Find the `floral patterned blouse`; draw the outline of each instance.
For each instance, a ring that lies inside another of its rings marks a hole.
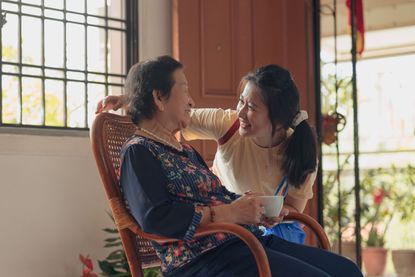
[[[134,134],[124,145],[121,154],[120,183],[125,199],[132,214],[145,232],[152,233],[182,240],[178,242],[162,244],[153,243],[156,251],[162,262],[161,268],[163,273],[167,274],[187,264],[202,254],[219,246],[235,237],[229,234],[219,233],[197,238],[192,238],[202,219],[201,206],[228,204],[240,196],[228,191],[221,183],[217,176],[211,172],[199,154],[190,146],[183,144],[183,151],[179,151],[151,139]],[[243,226],[259,236],[262,232],[255,226]]]

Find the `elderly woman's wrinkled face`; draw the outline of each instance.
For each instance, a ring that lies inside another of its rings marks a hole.
[[[164,108],[165,118],[170,121],[171,125],[175,130],[179,130],[185,128],[190,122],[190,115],[191,109],[195,104],[189,93],[188,87],[188,83],[185,75],[182,69],[177,69],[173,74],[173,76],[175,83],[171,90],[170,96],[165,102]]]

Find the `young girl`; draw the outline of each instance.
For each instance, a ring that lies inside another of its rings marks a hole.
[[[290,73],[280,66],[271,64],[258,68],[242,78],[240,87],[242,91],[237,106],[236,110],[210,109],[193,109],[189,126],[181,132],[187,140],[202,139],[214,140],[218,142],[218,149],[213,164],[212,170],[221,180],[228,190],[240,194],[254,192],[259,192],[269,195],[277,194],[285,196],[284,207],[290,210],[303,212],[308,200],[313,197],[312,187],[316,176],[317,158],[316,141],[315,136],[307,121],[307,112],[299,110],[299,93]],[[292,242],[303,243],[305,235],[301,227],[297,222],[277,224],[273,229],[266,230],[266,234],[274,234]],[[109,96],[98,104],[97,112],[121,107],[126,101],[125,97]]]

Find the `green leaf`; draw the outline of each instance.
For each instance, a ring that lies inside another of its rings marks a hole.
[[[122,273],[118,273],[110,276],[113,277],[130,277],[132,276],[130,272],[124,272]]]
[[[120,259],[124,257],[122,253],[120,253],[114,252],[110,254],[107,258],[109,260],[116,260]]]
[[[111,219],[115,224],[115,220],[111,212],[109,211],[106,212],[107,214]]]
[[[103,246],[107,248],[110,247],[121,246],[122,244],[122,242],[117,242],[115,243],[107,243]]]
[[[144,274],[144,277],[162,277],[162,275],[160,271],[160,268],[158,267],[154,268],[148,268],[143,270]]]
[[[114,242],[120,240],[120,238],[118,237],[114,238],[108,238],[103,241],[110,242]]]
[[[119,272],[115,270],[111,264],[107,261],[102,261],[98,260],[98,264],[103,273],[109,276],[113,276],[113,274],[115,274],[119,273]]]
[[[106,228],[102,229],[102,230],[108,233],[118,233],[118,230],[115,228]]]

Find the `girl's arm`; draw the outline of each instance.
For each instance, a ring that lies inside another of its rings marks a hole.
[[[295,211],[302,213],[303,212],[308,201],[310,199],[313,197],[313,185],[315,181],[317,173],[317,169],[315,171],[309,174],[306,179],[303,185],[298,189],[290,187],[288,193],[287,197],[285,198],[284,205],[287,209]]]
[[[226,110],[214,108],[205,108],[201,109],[192,109],[191,117],[191,121],[188,127],[181,131],[183,136],[186,140],[195,140],[199,139],[206,140],[214,140],[216,141],[224,135],[229,129],[237,118],[236,111],[232,110]]]

